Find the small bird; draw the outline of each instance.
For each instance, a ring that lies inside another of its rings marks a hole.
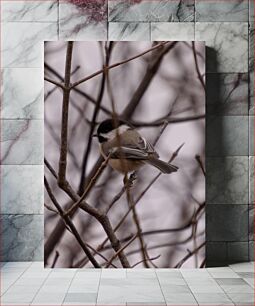
[[[140,135],[136,129],[126,122],[119,120],[107,119],[99,124],[96,134],[92,136],[99,138],[98,139],[100,146],[100,151],[105,160],[110,155],[108,163],[114,169],[124,174],[138,170],[142,165],[149,164],[159,169],[163,173],[169,174],[178,170],[178,167],[163,161],[159,159],[159,155],[154,148],[145,138]]]

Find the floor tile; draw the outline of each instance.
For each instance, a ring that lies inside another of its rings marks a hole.
[[[255,288],[255,284],[253,283],[255,283],[254,278],[244,278],[244,280],[247,284],[253,288]]]
[[[41,293],[39,292],[35,297],[31,305],[60,305],[63,303],[66,293],[67,292],[51,294],[47,293]]]
[[[233,271],[238,272],[254,272],[254,263],[248,262],[244,263],[241,263],[230,265],[230,267]]]
[[[221,285],[221,286],[225,293],[229,294],[230,293],[253,293],[254,291],[254,289],[250,286],[247,284],[243,285]]]
[[[222,293],[196,293],[195,296],[196,300],[198,301],[199,305],[210,305],[214,306],[221,305],[234,305],[234,303],[228,298],[226,294]]]
[[[154,270],[135,269],[132,270],[128,269],[127,272],[127,278],[155,278],[156,280],[156,275]]]
[[[100,286],[99,288],[97,300],[97,304],[102,305],[107,304],[118,305],[119,303],[124,304],[126,303],[126,293],[125,288],[122,287],[120,283],[120,286],[117,288],[113,286]]]
[[[215,278],[215,279],[219,285],[244,285],[246,284],[244,280],[240,278]]]
[[[216,285],[205,285],[199,284],[201,285],[195,285],[189,284],[189,287],[193,294],[202,293],[212,293],[210,294],[222,293],[224,292],[220,286]]]
[[[240,278],[240,276],[234,271],[229,267],[218,267],[216,268],[207,268],[207,270],[210,274],[213,277],[218,279],[219,278]]]
[[[109,279],[107,278],[113,279],[118,278],[116,279],[122,278],[120,279],[125,278],[127,274],[126,269],[102,269],[101,277],[101,281],[103,279]]]
[[[78,303],[96,303],[97,295],[97,293],[67,293],[66,297],[65,298],[64,302],[73,303],[71,302]]]
[[[164,295],[167,305],[196,305],[198,304],[194,297],[191,293],[187,293],[179,294],[178,295],[174,293],[167,293],[169,294]]]
[[[179,294],[186,293],[191,293],[190,290],[190,288],[186,285],[173,285],[175,284],[167,285],[163,285],[161,284],[160,286],[164,295],[168,294],[169,292],[170,294],[173,293]]]
[[[237,272],[238,275],[243,278],[249,278],[254,279],[255,275],[255,273],[253,272]]]
[[[235,305],[241,306],[254,305],[254,294],[252,293],[228,293],[229,298],[233,301]]]
[[[157,306],[166,305],[166,303],[164,302],[160,302],[156,301],[154,302],[138,302],[132,303],[134,302],[129,302],[125,305],[130,306],[148,306],[146,305],[151,306],[149,305],[153,306]]]
[[[76,279],[74,278],[68,290],[68,292],[73,293],[77,293],[81,292],[86,293],[94,293],[98,291],[99,283],[99,279],[88,279],[90,278],[84,279]],[[107,278],[106,280],[108,280]]]
[[[185,278],[183,279],[194,278],[210,278],[210,275],[206,269],[180,269],[180,271],[182,275]]]

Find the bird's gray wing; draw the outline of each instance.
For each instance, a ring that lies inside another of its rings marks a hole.
[[[110,150],[110,152],[111,158],[118,159],[137,159],[142,160],[146,159],[149,155],[148,153],[142,150],[128,147],[120,146],[122,147],[115,147]]]
[[[129,130],[125,132],[125,136],[121,139],[121,147],[115,145],[114,147],[110,148],[110,152],[108,152],[112,154],[112,158],[116,158],[137,159],[147,159],[149,156],[152,157],[158,158],[159,157],[157,153],[151,144],[143,137],[137,132],[133,130]]]

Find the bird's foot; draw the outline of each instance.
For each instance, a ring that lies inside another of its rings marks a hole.
[[[128,176],[126,173],[123,179],[124,186],[125,188],[129,188],[129,189],[133,187],[134,185],[134,183],[137,178],[137,173],[135,171],[131,173],[129,177]]]

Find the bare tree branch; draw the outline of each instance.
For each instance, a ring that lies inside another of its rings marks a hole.
[[[70,92],[69,85],[70,87],[71,69],[72,56],[73,46],[73,42],[68,42],[67,45],[66,59],[65,70],[65,76],[64,83],[65,87],[63,90],[63,97],[62,112],[61,135],[61,144],[60,151],[59,164],[58,183],[60,186],[65,183],[66,177],[67,156],[68,138],[68,118],[69,100]]]
[[[77,241],[80,245],[84,252],[91,262],[95,268],[100,268],[100,266],[97,262],[94,257],[90,252],[85,244],[81,238],[79,234],[71,220],[68,216],[64,216],[64,213],[61,207],[54,196],[52,192],[46,177],[44,177],[44,181],[45,187],[49,196],[52,201],[52,202],[57,209],[60,215],[63,219],[66,224],[68,225],[71,230]]]

